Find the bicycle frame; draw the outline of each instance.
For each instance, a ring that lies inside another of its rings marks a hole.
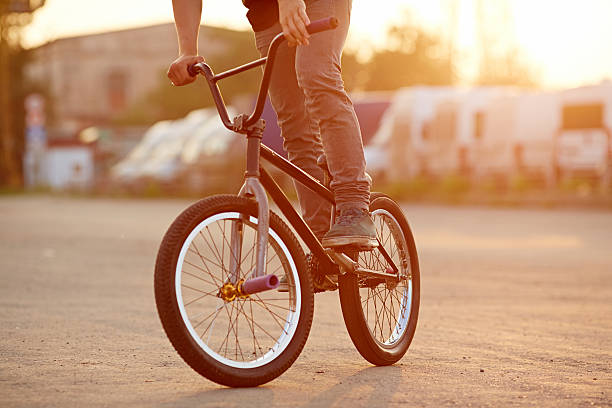
[[[285,39],[282,33],[274,38],[269,47],[267,56],[227,71],[215,75],[212,69],[205,63],[198,63],[188,68],[192,75],[202,74],[207,81],[220,117],[225,127],[236,132],[246,134],[247,146],[246,179],[238,195],[254,197],[258,204],[257,245],[257,253],[256,270],[251,272],[251,277],[262,277],[265,270],[269,223],[269,204],[266,192],[268,193],[309,249],[318,259],[324,271],[335,271],[338,264],[345,269],[357,269],[356,264],[352,263],[349,258],[324,249],[315,235],[295,209],[285,194],[267,171],[260,166],[260,157],[328,201],[335,207],[334,193],[319,181],[266,146],[261,144],[265,123],[261,117],[270,82],[272,70],[278,49]],[[254,111],[249,115],[240,115],[230,121],[225,103],[216,82],[265,64]],[[242,237],[241,222],[235,222],[232,227],[231,244],[234,255],[230,263],[230,279],[236,283],[241,255]],[[312,22],[308,27],[310,34],[335,28],[338,23],[335,17]],[[389,278],[391,275],[375,271],[367,271],[359,268],[360,273]],[[393,270],[398,273],[397,268],[383,249],[383,255],[389,260]]]

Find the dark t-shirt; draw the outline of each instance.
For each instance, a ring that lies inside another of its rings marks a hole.
[[[277,0],[243,0],[243,4],[248,8],[247,17],[252,26],[254,31],[262,31],[274,25],[278,20],[279,16]]]

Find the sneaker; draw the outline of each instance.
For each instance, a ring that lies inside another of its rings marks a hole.
[[[347,246],[356,247],[362,249],[370,249],[378,246],[378,242],[376,238],[376,228],[367,210],[356,208],[350,208],[343,211],[337,217],[333,226],[324,236],[322,240],[323,247],[328,248]]]

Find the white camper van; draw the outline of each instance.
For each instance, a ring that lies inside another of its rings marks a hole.
[[[428,132],[428,125],[440,100],[458,92],[457,90],[447,87],[412,87],[398,90],[394,96],[390,106],[386,111],[381,121],[380,127],[365,150],[368,172],[372,173],[375,179],[383,173],[392,181],[405,181],[427,172],[426,153],[426,140]]]
[[[600,85],[583,87],[568,90],[561,93],[562,109],[561,114],[562,118],[561,125],[557,134],[555,154],[557,172],[559,177],[570,176],[587,176],[609,181],[611,168],[612,108],[612,83],[608,82]]]
[[[431,174],[438,177],[453,174],[470,175],[475,165],[473,154],[473,149],[476,142],[482,136],[483,128],[484,110],[491,101],[511,92],[508,88],[476,88],[452,95],[439,103],[430,125],[430,130],[426,148],[427,160],[427,165]]]
[[[543,180],[547,184],[552,183],[554,166],[553,153],[556,133],[561,123],[559,94],[552,92],[541,92],[499,97],[491,100],[484,110],[482,136],[476,141],[474,149],[475,179],[479,181],[493,177],[508,180],[514,176],[520,174],[527,177]]]
[[[212,117],[214,111],[203,109],[192,112],[182,119],[173,121],[160,121],[147,130],[139,144],[129,153],[127,157],[117,164],[111,170],[111,175],[113,179],[121,184],[138,186],[142,179],[156,179],[166,181],[171,179],[179,164],[180,155],[184,145],[194,133],[196,129]]]

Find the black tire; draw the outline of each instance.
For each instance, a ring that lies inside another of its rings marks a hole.
[[[411,230],[400,208],[393,200],[381,193],[372,193],[370,207],[379,235],[379,239],[405,278],[395,287],[389,287],[383,280],[361,277],[351,274],[346,274],[339,277],[339,292],[343,316],[350,337],[359,352],[366,360],[375,365],[390,365],[401,359],[408,349],[415,333],[418,316],[420,296],[420,274],[416,247]],[[363,268],[387,271],[388,265],[378,248],[371,251],[350,254]],[[379,301],[383,304],[379,308],[375,302]],[[374,301],[373,311],[369,304]]]
[[[252,387],[271,381],[289,368],[303,349],[311,327],[314,305],[314,298],[311,278],[307,272],[304,253],[293,233],[276,214],[270,213],[270,238],[268,244],[267,273],[286,273],[289,280],[290,292],[282,294],[273,290],[229,301],[221,299],[216,290],[229,281],[229,252],[225,247],[229,239],[225,238],[232,225],[243,225],[243,245],[248,242],[256,230],[257,206],[254,201],[230,195],[220,195],[207,198],[195,203],[178,216],[166,233],[160,246],[155,267],[155,296],[158,312],[164,329],[172,345],[187,364],[201,375],[219,384],[234,387]],[[244,278],[252,268],[254,256],[243,249],[240,256],[240,277]],[[223,330],[227,319],[227,335]],[[277,271],[271,271],[272,267],[278,265]],[[243,336],[250,340],[241,343]],[[201,316],[208,316],[197,324]],[[282,324],[282,318],[287,319],[286,324]],[[274,344],[277,332],[279,337]],[[225,334],[224,342],[219,343]]]

